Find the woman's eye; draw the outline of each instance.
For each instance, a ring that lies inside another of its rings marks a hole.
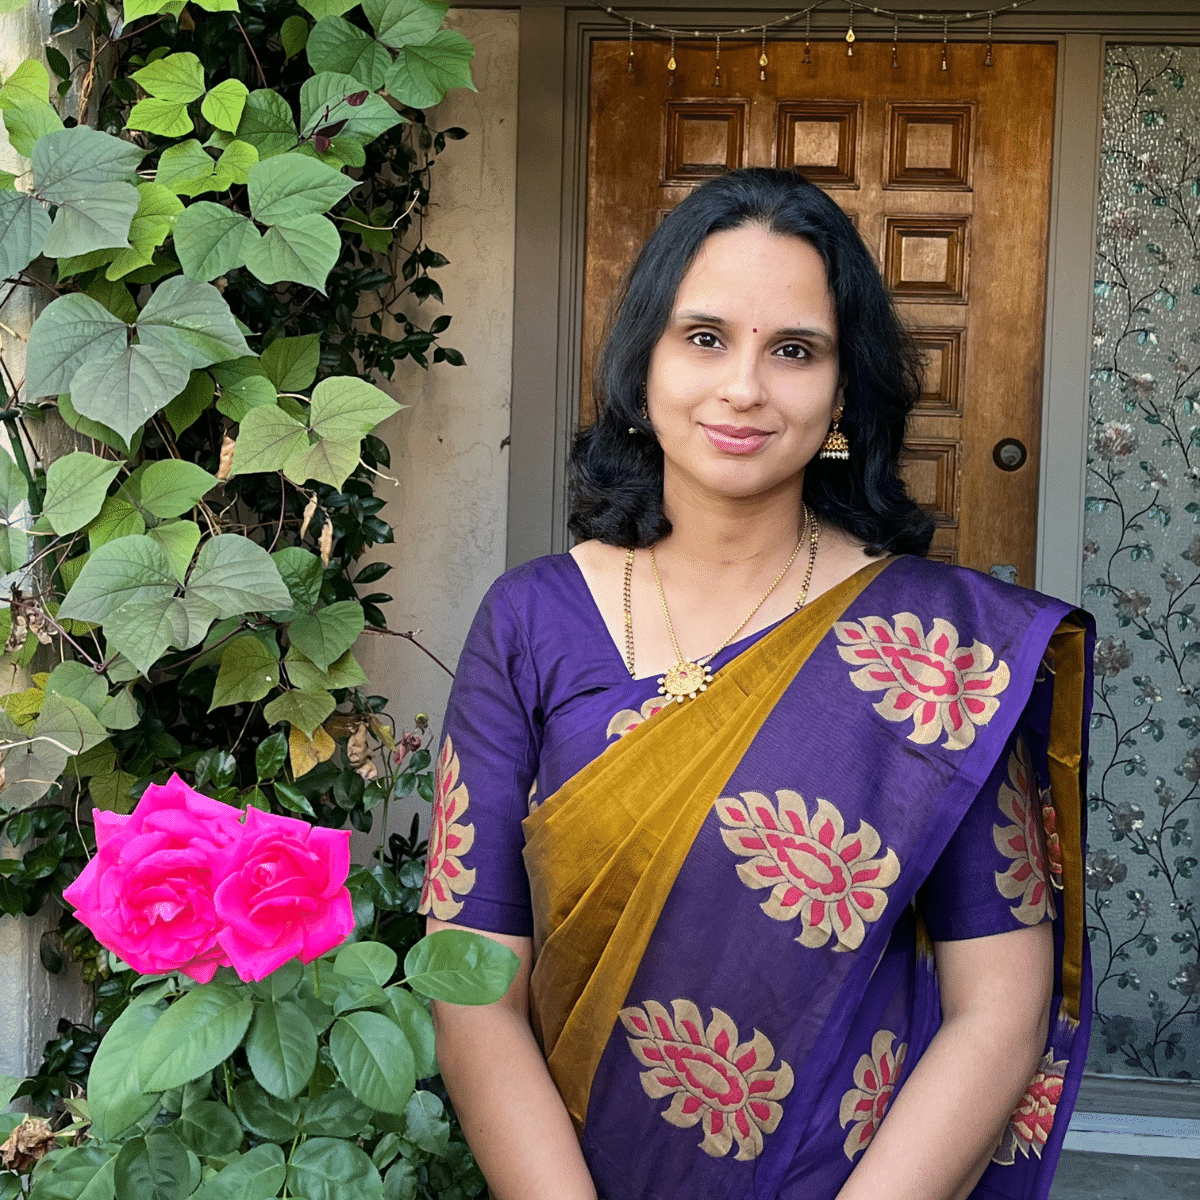
[[[811,357],[807,348],[801,344],[795,343],[787,343],[777,348],[776,353],[783,357],[801,361]]]
[[[721,344],[717,336],[713,332],[701,330],[690,335],[688,340],[693,344],[703,348],[718,348]]]

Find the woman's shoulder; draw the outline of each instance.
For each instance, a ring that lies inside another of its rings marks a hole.
[[[885,587],[917,597],[924,597],[930,602],[960,605],[986,602],[1034,610],[1052,608],[1070,611],[1074,606],[1043,593],[975,569],[934,559],[905,555],[896,559],[878,579]]]
[[[521,625],[531,636],[537,632],[576,622],[589,609],[590,599],[578,566],[569,553],[562,553],[538,557],[514,567],[500,575],[489,588],[480,606],[479,615],[493,625],[500,623]]]

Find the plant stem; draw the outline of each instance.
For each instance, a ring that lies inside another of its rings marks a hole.
[[[415,635],[418,631],[409,631],[405,632],[379,628],[369,625],[363,632],[399,637],[409,641],[424,653],[442,669],[453,680],[454,672],[424,645],[418,641]]]

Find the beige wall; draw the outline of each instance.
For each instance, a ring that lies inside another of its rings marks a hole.
[[[412,407],[394,418],[380,431],[390,445],[396,486],[380,481],[377,491],[390,500],[381,516],[395,528],[395,544],[378,550],[396,569],[377,586],[395,597],[384,609],[390,629],[420,631],[420,641],[453,669],[479,600],[504,567],[508,478],[515,198],[518,14],[514,11],[455,9],[448,21],[475,44],[474,77],[479,92],[455,91],[429,115],[433,128],[462,126],[470,136],[451,144],[435,164],[432,185],[433,208],[426,222],[427,243],[451,261],[437,273],[453,323],[444,338],[467,358],[465,367],[433,366],[427,373],[406,359],[398,368],[392,394]],[[438,730],[449,689],[449,678],[417,648],[398,638],[364,635],[358,653],[374,690],[391,698],[390,710],[399,728],[410,728],[413,715],[423,710]],[[429,300],[420,309],[427,323],[440,309]]]

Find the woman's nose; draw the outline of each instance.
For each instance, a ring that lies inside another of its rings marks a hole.
[[[736,409],[745,410],[761,405],[764,398],[759,359],[757,353],[734,353],[727,359],[729,370],[723,382],[723,399]]]

